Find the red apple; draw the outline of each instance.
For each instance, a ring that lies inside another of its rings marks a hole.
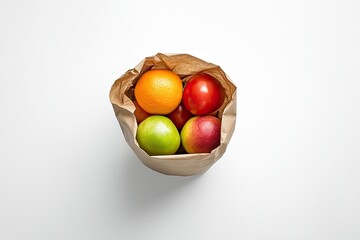
[[[221,122],[219,118],[209,115],[204,116],[197,116],[193,117],[187,121],[183,128],[181,132],[181,138],[182,144],[187,153],[210,153],[214,149],[220,145],[221,127]]]
[[[185,123],[194,115],[188,111],[184,106],[182,102],[174,111],[167,115],[172,121],[174,123],[178,130],[181,130]]]
[[[219,109],[223,103],[225,95],[223,88],[219,81],[213,77],[207,74],[203,73],[198,73],[191,77],[186,84],[184,88],[183,95],[183,102],[185,106],[192,114],[197,115],[206,115],[211,113]]]

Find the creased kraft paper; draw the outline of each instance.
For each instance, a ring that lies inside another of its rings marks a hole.
[[[126,141],[137,156],[147,167],[164,174],[171,175],[186,176],[202,174],[208,170],[225,152],[232,135],[235,128],[236,116],[236,87],[221,68],[217,65],[212,64],[195,57],[188,54],[165,54],[159,53],[154,56],[147,57],[143,60],[134,68],[129,70],[113,83],[110,92],[110,100]],[[201,72],[211,75],[220,81],[225,91],[225,100],[219,111],[215,113],[221,120],[221,135],[220,146],[215,149],[210,153],[192,154],[178,154],[172,155],[150,156],[140,148],[136,140],[137,123],[134,115],[135,107],[132,101],[135,100],[134,95],[134,87],[137,81],[142,74],[151,69],[167,69],[174,72],[185,82],[194,74]]]

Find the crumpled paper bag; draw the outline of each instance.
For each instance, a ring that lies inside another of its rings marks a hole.
[[[129,70],[113,83],[110,92],[110,100],[126,141],[131,148],[144,165],[158,172],[168,175],[186,176],[202,174],[208,170],[225,152],[232,135],[235,128],[236,116],[236,87],[221,68],[216,65],[202,60],[188,54],[165,54],[159,53],[154,56],[147,57],[143,60],[134,68]],[[220,146],[215,149],[210,153],[149,156],[145,151],[140,148],[136,140],[137,123],[134,115],[135,107],[132,101],[135,100],[134,95],[134,87],[137,81],[142,74],[151,69],[167,69],[174,72],[185,82],[193,75],[200,72],[206,73],[214,77],[219,80],[223,87],[226,95],[224,103],[216,114],[222,120]]]

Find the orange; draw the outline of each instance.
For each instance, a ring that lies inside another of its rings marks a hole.
[[[136,108],[135,109],[134,113],[136,120],[138,124],[151,115],[152,114],[150,114],[142,109],[140,105],[136,102],[138,101],[133,101],[134,104]]]
[[[158,69],[156,70],[150,70],[144,73],[138,80],[135,86],[135,97],[139,105],[147,112],[151,114],[155,114],[164,115],[168,114],[177,108],[180,103],[182,99],[182,93],[183,89],[182,82],[178,75],[173,72],[169,70],[163,70]]]

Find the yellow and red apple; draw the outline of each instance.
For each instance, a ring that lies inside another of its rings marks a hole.
[[[220,145],[221,129],[221,120],[214,116],[207,115],[205,116],[196,116],[191,118],[186,122],[181,131],[181,141],[184,148],[188,153],[210,153],[214,149]]]

